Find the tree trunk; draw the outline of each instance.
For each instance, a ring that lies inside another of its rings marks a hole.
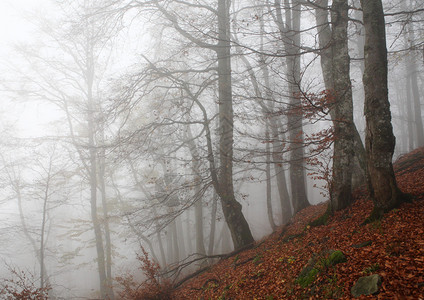
[[[412,151],[415,147],[414,148],[415,137],[414,139],[413,119],[414,119],[412,111],[412,103],[411,86],[411,82],[409,74],[406,74],[406,97],[405,101],[406,109],[407,126],[408,136],[408,151]]]
[[[366,37],[364,50],[365,56],[365,69],[363,79],[365,94],[365,107],[364,112],[366,119],[366,145],[367,161],[370,184],[370,194],[374,203],[374,210],[371,217],[379,216],[399,205],[402,201],[404,196],[397,186],[392,163],[393,152],[395,145],[395,139],[392,128],[390,106],[388,98],[387,73],[387,56],[384,15],[383,8],[381,0],[368,1],[366,0],[361,0]]]
[[[90,192],[91,220],[93,225],[95,240],[97,255],[97,262],[100,286],[100,293],[102,298],[107,299],[107,279],[105,265],[105,257],[102,233],[101,228],[100,220],[98,219],[97,206],[97,156],[95,144],[94,140],[94,129],[93,106],[90,102],[89,104],[88,113],[88,117],[89,152],[90,174],[89,172]],[[88,95],[91,95],[90,91]],[[88,100],[91,102],[91,99]]]
[[[318,36],[319,42],[321,67],[326,90],[331,91],[335,89],[333,77],[333,52],[334,52],[332,39],[335,37],[329,24],[327,6],[328,8],[328,0],[319,0],[316,2],[315,13],[316,22],[318,29]],[[354,152],[354,159],[357,163],[354,164],[354,171],[353,186],[361,185],[364,181],[363,178],[365,177],[366,171],[365,148],[363,144],[359,133],[355,124],[352,124],[354,142],[353,146]],[[336,120],[336,113],[333,108],[330,112],[331,120]],[[339,43],[343,41],[339,37]],[[339,24],[338,28],[342,27]],[[357,168],[358,163],[360,168]],[[346,82],[347,84],[347,78],[345,78]],[[343,95],[342,91],[341,95]]]
[[[407,68],[410,72],[409,76],[411,84],[413,99],[414,115],[414,119],[416,128],[417,140],[417,147],[421,147],[424,146],[424,131],[421,111],[421,107],[419,91],[418,86],[417,69],[415,64],[411,58],[410,68]]]
[[[196,243],[196,252],[201,255],[206,255],[206,250],[204,244],[204,236],[203,231],[204,227],[203,220],[203,206],[200,188],[199,184],[203,181],[200,177],[200,159],[195,142],[193,136],[190,125],[189,125],[186,132],[189,150],[192,158],[191,157],[193,176],[194,176],[193,181],[198,183],[195,188],[195,193],[194,197],[196,198],[194,205],[195,219]]]
[[[260,67],[264,79],[265,91],[265,100],[270,103],[265,103],[256,75],[250,63],[246,57],[239,56],[246,66],[250,79],[255,91],[255,95],[258,100],[258,104],[261,106],[264,119],[267,120],[266,127],[266,131],[272,135],[266,138],[267,142],[272,142],[272,158],[278,189],[281,208],[282,224],[286,223],[290,220],[292,213],[290,202],[290,197],[288,192],[285,171],[283,167],[283,153],[284,147],[281,141],[285,140],[284,134],[280,135],[278,129],[282,127],[277,120],[277,116],[273,115],[274,109],[274,101],[271,89],[268,66],[266,62],[266,57],[261,54],[260,63]],[[263,25],[261,21],[261,44],[260,51],[263,52],[263,43],[262,39],[263,33]],[[266,151],[271,151],[268,147]]]
[[[227,0],[218,0],[218,44],[216,48],[216,52],[218,57],[218,81],[219,103],[219,130],[220,140],[219,144],[220,162],[220,170],[219,187],[217,191],[221,199],[224,216],[230,230],[235,249],[238,249],[246,245],[253,243],[254,240],[247,222],[242,212],[241,204],[235,199],[233,181],[233,114],[232,91],[231,74],[230,31],[229,4]]]
[[[212,255],[214,252],[215,235],[216,229],[216,224],[217,206],[218,196],[214,191],[213,195],[212,204],[211,221],[209,238],[208,251],[208,255]]]
[[[334,132],[335,139],[334,144],[333,169],[333,181],[330,190],[331,205],[333,210],[339,210],[347,207],[352,201],[352,173],[354,152],[353,119],[353,114],[352,93],[350,77],[350,59],[348,51],[348,37],[347,33],[348,23],[348,0],[334,0],[332,6],[332,43],[331,47],[332,51],[332,61],[333,95],[335,99],[333,118]]]
[[[185,241],[186,237],[185,236],[185,232],[182,225],[182,215],[180,215],[175,219],[178,235],[178,240],[179,250],[182,258],[186,257],[188,252],[186,250]]]
[[[276,227],[276,225],[274,221],[272,204],[272,200],[271,171],[271,158],[269,140],[270,142],[269,129],[269,125],[267,121],[266,124],[266,131],[265,135],[266,141],[266,172],[265,170],[266,178],[266,198],[267,214],[269,223],[272,230],[273,231],[275,231]]]
[[[304,157],[303,120],[302,113],[298,113],[301,109],[300,90],[300,29],[301,7],[299,0],[292,0],[290,5],[289,1],[285,0],[285,22],[286,26],[280,29],[287,55],[286,59],[287,63],[287,79],[289,87],[289,107],[288,122],[289,139],[291,151],[290,154],[290,173],[291,195],[294,211],[296,213],[309,205],[306,192],[304,161]],[[277,11],[280,27],[283,24],[281,10],[278,6]]]
[[[421,111],[421,107],[419,91],[418,84],[418,72],[416,64],[414,60],[414,52],[410,52],[407,57],[407,63],[408,77],[410,81],[412,94],[412,101],[414,112],[414,121],[416,136],[416,146],[420,147],[424,146],[424,130]],[[413,44],[415,40],[415,32],[414,25],[411,21],[407,24],[408,32],[407,41],[408,47],[413,48]]]
[[[105,240],[105,246],[104,246],[106,254],[105,260],[106,266],[106,276],[107,278],[106,287],[108,291],[109,298],[112,300],[114,299],[113,287],[112,266],[112,244],[110,230],[109,216],[107,204],[107,200],[105,178],[105,168],[106,164],[105,159],[105,151],[103,147],[100,154],[98,159],[99,169],[99,173],[98,177],[101,195],[102,210],[103,216],[103,220]],[[102,144],[104,144],[104,140],[103,135],[104,133],[102,129],[101,136]]]

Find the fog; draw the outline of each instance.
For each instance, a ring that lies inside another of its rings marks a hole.
[[[160,267],[160,274],[176,282],[188,274],[216,261],[208,256],[228,253],[250,243],[251,237],[257,241],[290,221],[291,216],[306,205],[314,205],[329,199],[332,176],[333,143],[331,107],[322,61],[326,47],[320,45],[319,34],[327,24],[317,24],[316,14],[320,8],[330,18],[328,7],[292,4],[289,8],[278,1],[234,0],[140,1],[126,0],[17,0],[0,2],[0,53],[1,83],[0,130],[0,290],[6,295],[5,285],[13,286],[20,293],[24,285],[34,290],[48,287],[49,299],[119,299],[119,293],[126,288],[119,279],[133,273],[137,282],[144,280],[137,257],[144,248]],[[424,89],[424,15],[419,1],[386,1],[384,5],[386,17],[390,99],[393,129],[396,139],[395,158],[424,144],[422,113]],[[365,136],[363,64],[364,31],[359,1],[350,1],[348,35],[354,124],[363,142]],[[359,160],[354,165],[353,186],[365,183]]]

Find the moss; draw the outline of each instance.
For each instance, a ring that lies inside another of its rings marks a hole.
[[[342,251],[338,250],[336,251],[331,251],[328,256],[324,257],[318,261],[313,258],[310,259],[307,266],[302,270],[299,276],[295,281],[304,288],[312,284],[315,279],[316,275],[324,271],[329,267],[341,263],[348,261]]]
[[[324,214],[323,214],[316,219],[315,219],[308,223],[309,226],[314,227],[319,226],[326,225],[330,216],[332,213],[331,205],[329,204]]]
[[[333,266],[337,264],[346,262],[347,260],[345,256],[342,251],[338,250],[333,252],[329,255],[328,260],[330,266]]]
[[[314,268],[305,274],[305,275],[298,277],[299,278],[295,281],[304,288],[305,288],[311,284],[315,279],[316,275],[319,273],[319,269],[315,268]]]

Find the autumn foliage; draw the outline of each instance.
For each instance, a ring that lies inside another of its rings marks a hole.
[[[365,190],[356,190],[355,195],[355,202],[352,206],[329,217],[325,225],[311,227],[311,221],[315,220],[326,211],[326,203],[308,207],[296,215],[286,227],[280,229],[265,239],[256,243],[255,247],[221,261],[207,271],[186,282],[174,292],[175,299],[334,299],[352,299],[350,289],[360,277],[378,273],[382,278],[382,284],[378,295],[368,296],[361,296],[361,299],[424,299],[424,228],[423,224],[424,208],[424,147],[399,159],[395,164],[398,184],[402,191],[409,193],[415,198],[411,203],[404,203],[398,208],[386,214],[381,220],[364,225],[364,221],[372,211],[373,205]],[[347,261],[321,270],[310,285],[303,287],[296,281],[299,274],[311,257],[327,250],[340,250],[345,254]]]
[[[38,281],[30,272],[24,271],[12,266],[6,265],[6,267],[9,271],[10,275],[10,278],[3,279],[0,284],[0,299],[28,300],[43,300],[48,299],[48,294],[51,288],[49,287],[44,287],[42,288],[37,286]]]
[[[171,292],[173,290],[170,282],[161,278],[160,273],[160,266],[149,258],[148,254],[145,249],[141,247],[142,254],[136,257],[140,264],[140,269],[143,273],[146,279],[141,283],[137,283],[133,275],[129,274],[117,278],[117,282],[121,285],[120,299],[137,300],[156,300],[173,299]]]

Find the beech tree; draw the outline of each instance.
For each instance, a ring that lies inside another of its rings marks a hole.
[[[300,88],[301,81],[300,50],[300,34],[301,12],[302,10],[301,1],[295,0],[290,1],[284,0],[284,21],[281,0],[275,0],[274,4],[276,11],[276,20],[280,36],[283,43],[287,66],[285,71],[288,85],[289,100],[288,119],[288,129],[289,133],[288,140],[290,144],[290,173],[291,199],[294,211],[296,213],[309,205],[306,192],[306,184],[304,164],[304,144],[303,121],[302,114],[298,112],[301,111]]]
[[[99,287],[100,293],[104,298],[113,299],[114,295],[112,287],[112,249],[106,200],[105,169],[106,164],[104,151],[105,117],[101,101],[103,96],[101,86],[101,81],[104,74],[108,58],[106,53],[110,48],[110,39],[113,34],[113,28],[105,25],[101,19],[89,18],[94,4],[87,1],[64,1],[61,5],[62,12],[67,18],[61,24],[60,30],[53,26],[59,26],[50,20],[42,20],[39,24],[39,31],[50,43],[41,44],[39,48],[32,46],[20,47],[21,54],[28,62],[28,70],[22,71],[22,82],[25,82],[25,91],[31,100],[47,102],[61,114],[65,121],[60,126],[64,126],[69,135],[62,136],[65,141],[73,146],[74,153],[80,165],[80,175],[87,184],[89,190],[87,202],[90,206],[92,228],[94,233],[99,279]],[[102,213],[98,212],[100,206]]]
[[[370,185],[369,183],[370,194],[374,203],[374,210],[371,217],[377,217],[399,205],[406,197],[399,189],[397,185],[392,163],[392,159],[395,145],[395,139],[391,122],[391,117],[390,104],[388,98],[387,73],[387,56],[385,22],[383,8],[381,0],[368,1],[366,0],[361,0],[361,5],[363,10],[363,14],[365,33],[365,43],[364,47],[365,61],[365,68],[363,79],[365,94],[365,107],[364,112],[366,120],[366,141],[365,141]]]
[[[226,0],[218,0],[213,5],[192,3],[188,1],[178,1],[178,8],[174,7],[175,3],[171,1],[154,1],[146,3],[132,2],[130,7],[153,9],[161,14],[184,41],[201,49],[209,52],[213,55],[215,64],[214,68],[207,68],[207,72],[214,72],[218,85],[217,89],[218,113],[219,124],[217,141],[218,149],[218,154],[216,158],[212,147],[214,142],[211,134],[208,117],[204,120],[206,144],[208,155],[207,157],[210,175],[214,188],[219,196],[226,221],[228,225],[236,249],[251,244],[254,240],[248,224],[242,212],[242,206],[235,196],[233,180],[233,165],[234,121],[231,66],[230,2]],[[197,27],[190,23],[191,19],[187,20],[180,17],[178,12],[182,7],[206,15],[214,22],[214,29],[205,33],[200,30],[192,30]],[[206,110],[198,100],[196,104],[205,116]]]
[[[319,50],[325,87],[329,92],[331,98],[329,111],[334,127],[333,184],[332,182],[330,194],[332,209],[335,210],[343,209],[351,203],[352,199],[352,177],[356,158],[364,173],[366,168],[365,159],[365,150],[357,129],[353,121],[353,108],[352,91],[350,75],[350,59],[348,49],[348,24],[349,16],[348,12],[349,8],[347,1],[333,1],[331,9],[331,25],[328,19],[328,0],[318,0],[311,6],[315,8],[315,15],[317,26],[319,42]]]

